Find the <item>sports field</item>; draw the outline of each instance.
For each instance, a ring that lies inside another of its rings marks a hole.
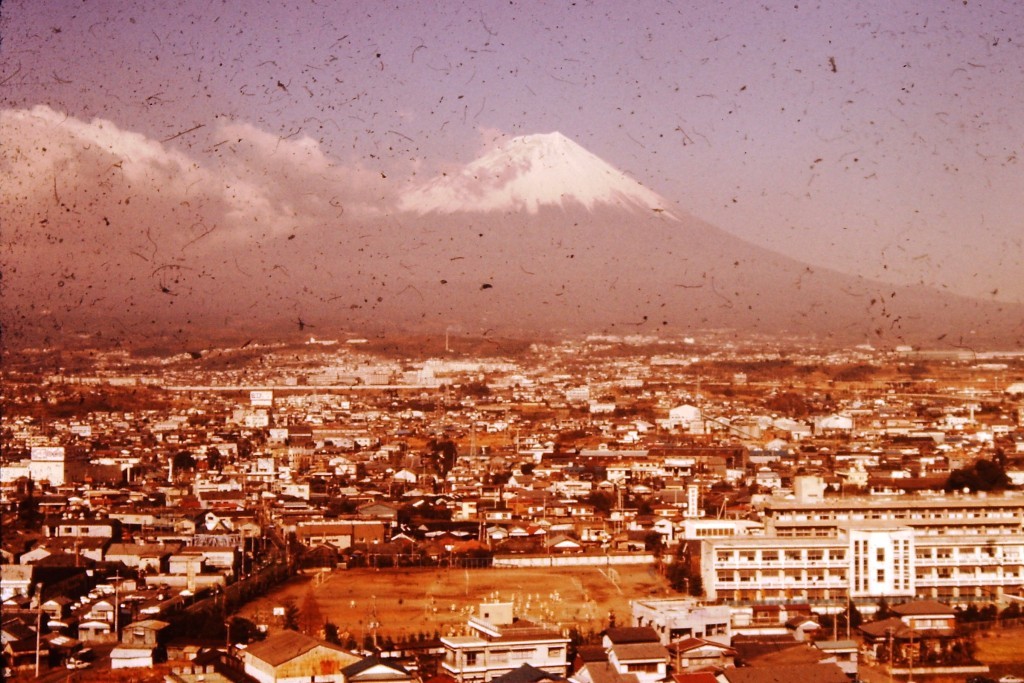
[[[321,575],[296,577],[266,597],[248,604],[239,614],[258,623],[267,623],[272,629],[281,625],[282,618],[273,614],[291,601],[300,610],[299,624],[321,624],[328,621],[360,640],[376,626],[377,634],[397,640],[422,634],[462,634],[468,617],[482,601],[513,602],[517,616],[561,628],[575,627],[582,632],[606,629],[610,614],[614,614],[618,625],[630,624],[630,599],[674,596],[666,582],[652,567],[630,565],[613,568],[582,567],[566,569],[402,569],[380,570],[366,569],[338,570]]]

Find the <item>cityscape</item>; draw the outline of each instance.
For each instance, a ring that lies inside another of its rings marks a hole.
[[[186,683],[1024,683],[1024,176],[1024,3],[1014,0],[805,2],[776,0],[483,1],[277,0],[4,0],[0,15],[0,681]]]
[[[707,334],[699,337],[591,336],[534,342],[452,335],[401,339],[317,338],[210,348],[175,354],[107,349],[24,349],[6,359],[2,464],[4,660],[6,675],[141,680],[283,680],[305,675],[322,680],[495,681],[735,681],[766,675],[870,680],[871,672],[900,676],[1008,677],[1022,668],[1018,653],[987,660],[986,640],[1021,633],[1024,572],[1024,360],[1021,353],[836,347]]]

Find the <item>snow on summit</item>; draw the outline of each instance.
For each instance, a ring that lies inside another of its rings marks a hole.
[[[516,136],[455,173],[438,177],[406,194],[400,202],[401,209],[424,214],[432,212],[447,213],[461,212],[520,211],[535,213],[543,206],[565,206],[567,202],[575,202],[590,210],[598,204],[637,208],[647,211],[665,211],[663,199],[560,133]]]

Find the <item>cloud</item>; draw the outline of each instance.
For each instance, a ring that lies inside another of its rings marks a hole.
[[[0,215],[5,298],[15,315],[25,319],[37,314],[83,318],[97,311],[156,318],[187,307],[198,316],[223,311],[316,290],[317,282],[279,284],[304,266],[335,263],[349,248],[351,225],[371,216],[385,216],[394,200],[388,180],[364,169],[344,167],[327,157],[316,141],[308,137],[282,138],[242,121],[224,119],[209,127],[191,132],[189,152],[100,118],[84,121],[41,105],[30,109],[0,111]]]

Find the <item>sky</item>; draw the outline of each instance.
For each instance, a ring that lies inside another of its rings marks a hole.
[[[0,7],[0,226],[8,292],[70,284],[74,264],[49,264],[46,255],[124,250],[110,269],[138,259],[161,289],[172,289],[194,249],[271,251],[275,243],[354,215],[386,215],[401,196],[436,176],[455,171],[511,136],[559,131],[678,207],[746,240],[822,267],[898,283],[918,283],[978,298],[1024,303],[1024,170],[1024,4],[1010,0],[807,2],[422,2],[246,1],[5,0]]]

